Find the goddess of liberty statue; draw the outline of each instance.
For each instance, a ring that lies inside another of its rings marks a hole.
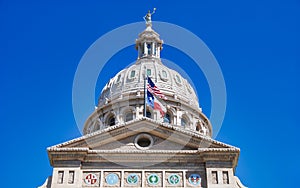
[[[148,13],[143,17],[144,21],[145,19],[146,25],[150,25],[151,26],[152,21],[151,20],[151,16],[155,13],[156,9],[155,7],[152,12],[152,14],[149,9]]]

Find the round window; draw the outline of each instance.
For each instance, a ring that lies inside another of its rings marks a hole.
[[[137,144],[141,147],[149,147],[151,143],[151,142],[152,141],[147,138],[140,138],[137,142]]]
[[[143,150],[149,149],[152,145],[153,147],[153,138],[148,134],[140,134],[135,138],[134,143],[136,147],[137,148]]]

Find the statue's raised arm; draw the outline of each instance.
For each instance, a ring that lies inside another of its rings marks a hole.
[[[149,24],[150,26],[152,21],[151,20],[151,16],[155,13],[156,9],[155,7],[152,12],[151,14],[150,9],[147,14],[143,17],[147,25]]]

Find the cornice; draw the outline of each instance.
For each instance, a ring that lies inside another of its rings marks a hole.
[[[137,161],[144,163],[155,162],[172,162],[179,163],[177,162],[192,163],[199,163],[211,161],[226,161],[231,163],[235,168],[237,159],[239,155],[239,150],[232,148],[202,148],[198,150],[91,150],[87,148],[52,148],[48,150],[49,159],[52,166],[60,163],[59,160],[64,162],[69,161],[91,162],[100,163],[113,162],[117,163],[122,162],[129,162],[134,163]]]

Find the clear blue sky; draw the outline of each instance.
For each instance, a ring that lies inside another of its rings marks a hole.
[[[264,0],[242,1],[238,0],[182,1],[155,0],[101,1],[92,0],[88,1],[54,0],[34,1],[0,0],[0,81],[1,85],[0,110],[0,123],[2,130],[1,141],[2,145],[1,158],[1,187],[8,187],[35,187],[41,185],[52,172],[46,151],[47,147],[78,137],[80,133],[76,125],[72,109],[72,85],[75,72],[81,58],[89,46],[102,35],[115,28],[130,23],[140,21],[148,9],[158,8],[153,20],[168,22],[184,27],[198,36],[206,43],[217,59],[224,75],[227,91],[227,108],[223,126],[216,139],[241,148],[241,153],[237,170],[237,174],[245,185],[255,188],[278,187],[294,187],[298,185],[299,151],[299,121],[300,39],[300,0]],[[124,50],[111,59],[114,66],[106,67],[106,74],[100,80],[96,89],[97,95],[106,81],[125,66],[136,58],[136,52],[133,47]],[[209,117],[210,105],[210,96],[207,84],[200,74],[199,83],[196,87],[203,110]],[[171,47],[165,46],[162,56],[175,62],[183,68],[188,69],[190,59]],[[191,75],[196,74],[190,68],[187,72]]]

